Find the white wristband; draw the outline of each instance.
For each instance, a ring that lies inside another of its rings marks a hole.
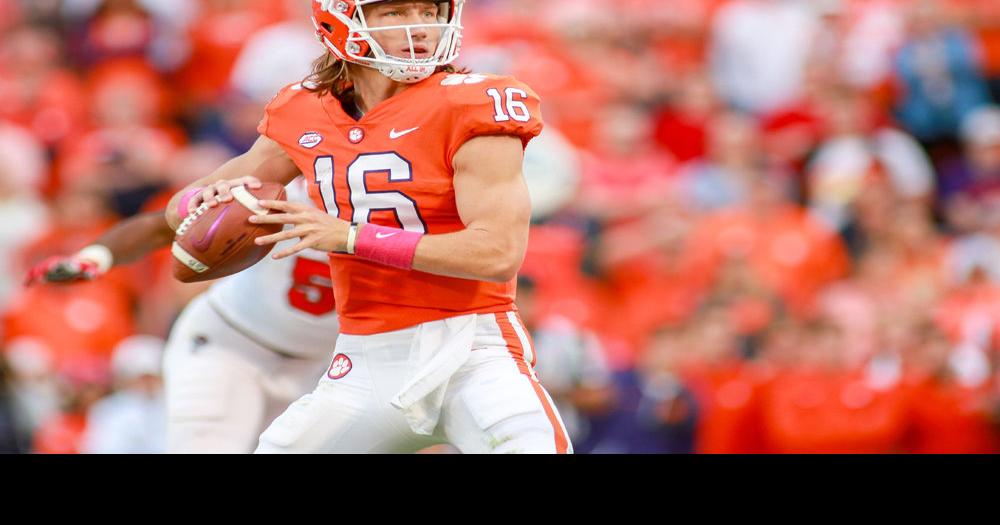
[[[106,273],[113,265],[113,255],[110,249],[102,245],[96,244],[86,247],[77,253],[76,257],[94,262],[101,273]]]
[[[359,227],[357,223],[352,223],[349,230],[348,235],[346,249],[347,253],[351,255],[355,255],[355,249],[358,231]]]

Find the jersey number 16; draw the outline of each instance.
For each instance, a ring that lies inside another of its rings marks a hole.
[[[350,204],[353,210],[350,214],[352,223],[366,223],[370,221],[371,213],[375,211],[392,211],[404,230],[420,233],[427,233],[427,228],[414,200],[401,191],[369,191],[366,179],[370,173],[387,173],[390,183],[410,182],[413,178],[412,164],[395,152],[379,153],[361,154],[347,168],[347,178]],[[333,182],[335,161],[332,156],[320,156],[314,161],[315,182],[318,186],[327,212],[336,217],[341,216],[336,197],[336,190]]]

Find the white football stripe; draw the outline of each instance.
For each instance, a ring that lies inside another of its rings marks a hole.
[[[195,258],[175,241],[171,248],[171,252],[174,257],[193,271],[200,274],[209,270],[209,267]]]
[[[258,215],[266,215],[269,211],[265,208],[261,207],[258,203],[258,199],[251,194],[243,185],[231,188],[230,190],[235,200],[255,214]]]

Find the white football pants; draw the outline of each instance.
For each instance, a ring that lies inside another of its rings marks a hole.
[[[284,356],[254,341],[225,322],[202,295],[193,300],[180,316],[169,337],[164,356],[164,380],[168,417],[167,453],[249,453],[254,450],[260,433],[292,402],[310,391],[326,368],[329,351],[313,353],[318,357],[304,358]]]
[[[532,366],[534,357],[529,338],[515,312],[466,316],[426,323],[400,331],[364,336],[340,334],[330,366],[313,392],[296,401],[261,435],[257,453],[409,453],[437,444],[450,443],[464,453],[572,453],[572,446],[551,398],[538,381]],[[407,412],[401,408],[413,406],[412,400],[402,403],[400,393],[416,383],[414,392],[440,385],[415,405],[421,409]],[[461,337],[453,337],[446,325],[465,322]],[[451,356],[443,366],[437,364],[448,351]],[[421,373],[433,370],[423,381]]]

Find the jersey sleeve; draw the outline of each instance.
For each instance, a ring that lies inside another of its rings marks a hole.
[[[281,89],[265,107],[263,116],[256,129],[260,135],[276,141],[282,143],[279,130],[273,125],[272,120],[274,120],[275,115],[280,114],[283,110],[295,96],[302,92],[303,88],[301,83],[295,83],[287,86]]]
[[[474,75],[462,76],[466,78],[463,83],[445,87],[452,111],[448,157],[449,163],[461,146],[471,139],[479,136],[508,135],[520,138],[524,147],[534,138],[540,134],[544,125],[540,105],[541,99],[529,86],[511,77],[485,77]]]

